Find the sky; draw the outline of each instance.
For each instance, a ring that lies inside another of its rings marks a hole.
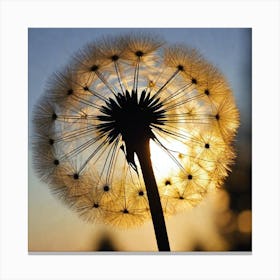
[[[122,29],[104,28],[90,29],[84,28],[78,29],[66,28],[30,28],[28,32],[28,86],[29,96],[28,100],[29,108],[29,142],[32,136],[32,126],[31,122],[33,106],[43,93],[46,82],[50,75],[67,64],[73,54],[87,43],[106,35],[113,35],[131,32],[146,31],[160,35],[167,42],[171,44],[184,44],[197,49],[208,61],[217,66],[227,79],[233,91],[241,116],[241,122],[239,138],[250,134],[251,116],[251,29],[241,28],[192,28],[188,29],[182,28],[166,28],[132,29]],[[29,160],[29,250],[71,250],[87,250],[92,244],[88,237],[92,235],[100,236],[105,231],[107,235],[112,235],[111,231],[101,226],[93,227],[82,222],[63,205],[49,194],[47,187],[39,181],[34,172],[32,165],[32,158],[30,155]],[[116,234],[121,241],[124,237],[135,236],[149,235],[152,225],[147,225],[142,231]],[[74,237],[79,239],[78,244],[73,244]],[[29,145],[29,153],[31,156],[31,145]],[[194,217],[201,214],[195,212]],[[146,244],[152,248],[154,244]]]

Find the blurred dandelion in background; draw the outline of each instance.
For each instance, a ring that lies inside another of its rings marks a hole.
[[[165,221],[170,216],[198,205],[206,197],[221,187],[229,172],[235,156],[232,145],[239,123],[239,113],[230,87],[222,73],[208,62],[195,50],[183,45],[169,45],[155,35],[139,34],[135,33],[116,37],[107,37],[89,44],[74,55],[68,65],[62,70],[50,77],[44,94],[34,108],[33,121],[35,134],[33,144],[33,163],[39,177],[50,186],[51,191],[86,221],[92,223],[102,223],[125,229],[139,226],[152,218],[159,251],[170,251]],[[250,213],[244,212],[238,217],[237,224],[241,231],[247,232],[251,231],[246,222],[250,217]],[[230,214],[224,214],[221,224],[226,224],[230,219]]]

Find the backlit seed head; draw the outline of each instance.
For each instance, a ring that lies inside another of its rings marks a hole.
[[[49,185],[52,192],[78,213],[81,218],[90,223],[100,222],[122,228],[127,228],[140,225],[151,218],[146,188],[136,154],[136,142],[149,139],[151,150],[151,157],[164,215],[168,216],[198,205],[208,193],[221,186],[228,173],[235,156],[232,146],[232,141],[239,125],[239,113],[230,88],[224,76],[195,50],[181,45],[167,45],[155,35],[129,34],[123,36],[107,37],[89,44],[75,54],[67,67],[51,76],[48,81],[44,95],[34,109],[33,120],[34,135],[33,152],[33,161],[38,176]]]

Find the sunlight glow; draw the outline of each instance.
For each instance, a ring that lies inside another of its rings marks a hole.
[[[178,167],[181,163],[177,156],[181,153],[179,151],[186,151],[187,147],[182,145],[182,143],[175,141],[172,142],[168,147],[169,151],[177,151],[176,153],[172,152],[170,152],[170,155],[162,148],[157,144],[153,141],[150,141],[151,158],[156,177],[159,180],[161,180],[177,172],[178,172]],[[174,158],[173,160],[171,157],[171,153]]]

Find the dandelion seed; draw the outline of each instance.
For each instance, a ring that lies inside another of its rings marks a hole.
[[[171,185],[171,182],[168,178],[165,182],[165,184],[166,186]]]
[[[144,193],[141,189],[138,193],[139,196],[143,196],[144,194]]]
[[[235,155],[231,145],[239,124],[239,115],[230,88],[222,74],[205,60],[196,50],[181,45],[169,46],[155,36],[131,34],[118,37],[108,37],[87,45],[75,55],[67,67],[51,76],[47,84],[45,94],[39,101],[34,111],[33,119],[35,135],[34,140],[34,164],[39,176],[50,185],[51,191],[75,211],[87,222],[107,224],[125,229],[143,224],[147,220],[152,219],[159,250],[170,251],[165,222],[165,217],[198,205],[208,193],[221,186],[229,171]]]

